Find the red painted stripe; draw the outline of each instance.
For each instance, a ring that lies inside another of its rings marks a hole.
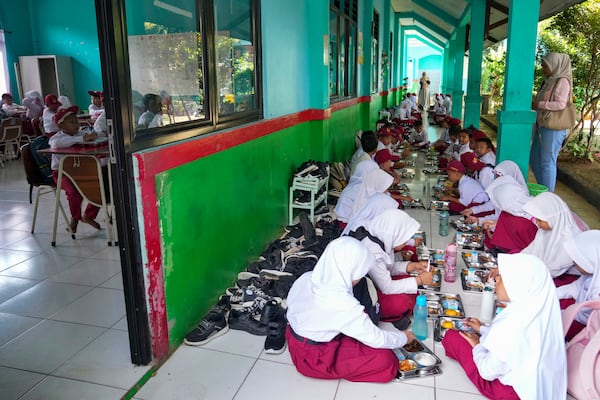
[[[161,359],[169,355],[169,343],[165,295],[165,289],[163,272],[155,177],[159,173],[261,137],[312,120],[322,120],[330,118],[332,109],[309,109],[298,113],[268,120],[261,121],[193,140],[142,153],[133,154],[139,164],[139,183],[143,207],[145,242],[148,259],[146,267],[148,271],[148,297],[153,353],[155,359]],[[335,109],[345,108],[358,103],[370,101],[370,96],[364,96],[357,99],[352,99],[344,102],[344,106]]]
[[[381,94],[379,95],[383,96],[387,96],[389,92],[387,91],[383,91],[379,93]]]

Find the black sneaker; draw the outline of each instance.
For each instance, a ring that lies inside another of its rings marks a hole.
[[[301,212],[299,215],[299,219],[302,229],[304,237],[304,241],[302,243],[303,247],[309,247],[313,245],[317,242],[316,232],[314,227],[307,213]]]
[[[282,276],[278,278],[280,279],[274,281],[273,286],[273,290],[277,295],[277,296],[282,298],[287,298],[288,293],[296,279],[296,276]]]
[[[264,299],[265,302],[272,300],[276,300],[279,304],[281,302],[281,298],[268,295],[264,291],[259,288],[252,285],[248,285],[247,287],[243,288],[235,287],[231,287],[226,289],[226,293],[230,296],[230,300],[231,308],[238,309],[244,308],[249,306],[259,298]]]
[[[268,326],[268,330],[267,337],[265,340],[264,349],[265,353],[272,354],[281,354],[285,350],[286,344],[285,332],[287,324],[284,314],[282,314],[274,321],[269,322]]]
[[[283,229],[287,232],[286,237],[291,237],[299,239],[303,234],[302,228],[301,228],[300,224],[295,224],[293,225],[288,225]]]
[[[315,163],[314,161],[310,160],[305,162],[302,165],[294,171],[294,176],[298,177],[302,177],[306,176],[311,172],[319,169],[319,168]]]
[[[300,205],[310,205],[312,200],[311,193],[310,191],[302,190],[301,189],[298,194],[294,201],[295,204]]]
[[[220,309],[213,309],[205,316],[197,327],[184,338],[184,343],[191,346],[198,346],[203,345],[215,338],[225,334],[228,330],[226,315],[227,311]]]
[[[268,332],[268,326],[257,321],[254,317],[253,313],[249,309],[245,309],[239,310],[232,309],[229,314],[228,320],[228,324],[230,329],[241,330],[245,331],[251,334],[261,336],[266,336]]]

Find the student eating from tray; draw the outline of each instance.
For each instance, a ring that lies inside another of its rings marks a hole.
[[[496,277],[496,295],[499,301],[510,302],[494,319],[490,327],[481,324],[479,320],[472,318],[467,321],[476,333],[465,333],[454,330],[447,331],[442,342],[447,356],[458,361],[471,381],[483,395],[491,399],[556,400],[566,399],[567,385],[566,356],[559,303],[552,279],[544,263],[535,256],[523,254],[499,254],[498,259],[499,273]]]
[[[557,293],[561,304],[561,308],[563,309],[574,303],[582,303],[587,301],[600,299],[600,230],[588,230],[568,240],[564,244],[564,248],[569,257],[575,262],[575,267],[581,275],[578,279],[571,283],[557,288]],[[567,340],[569,340],[579,332],[587,323],[592,309],[585,308],[576,315],[575,320],[567,334]]]
[[[431,285],[433,281],[433,271],[426,271],[427,262],[423,261],[418,262],[400,261],[395,261],[395,252],[400,251],[419,229],[420,224],[403,211],[399,210],[385,210],[373,219],[348,234],[362,242],[375,257],[375,264],[368,273],[375,285],[381,309],[381,320],[392,322],[400,329],[405,329],[408,325],[408,319],[415,304],[417,290],[419,285]],[[418,272],[418,276],[412,277],[407,275],[413,271]]]
[[[363,190],[363,185],[368,174],[372,171],[379,170],[377,163],[369,159],[360,162],[357,166],[355,171],[351,177],[348,184],[341,193],[334,210],[336,218],[343,227],[349,220],[353,213],[354,204],[359,194]],[[390,182],[388,186],[392,184],[393,178],[389,177]]]
[[[63,148],[70,147],[74,145],[95,140],[97,136],[96,132],[84,133],[80,132],[80,126],[77,118],[78,106],[73,106],[68,108],[58,110],[54,116],[54,123],[60,128],[58,132],[50,138],[49,143],[50,147],[55,148]],[[69,227],[72,234],[76,233],[78,222],[81,221],[90,225],[99,230],[100,226],[95,220],[100,208],[89,203],[83,216],[81,210],[83,198],[76,187],[67,176],[63,175],[61,185],[61,189],[65,191],[69,206],[70,211],[72,216]],[[51,165],[53,177],[56,183],[58,178],[58,172],[61,155],[56,154],[52,154],[52,158]]]
[[[290,356],[298,372],[309,377],[325,379],[344,379],[356,382],[388,382],[396,377],[398,370],[398,359],[391,349],[399,348],[413,341],[415,335],[410,331],[384,331],[377,326],[376,303],[371,297],[368,290],[361,292],[358,300],[354,293],[355,288],[368,286],[365,276],[375,263],[375,259],[365,246],[356,239],[348,237],[341,237],[331,242],[325,249],[313,271],[304,274],[293,283],[287,298],[287,319],[289,324],[286,333]]]
[[[458,197],[451,195],[441,195],[438,200],[449,201],[449,210],[453,213],[460,213],[468,209],[478,206],[484,205],[489,202],[489,197],[479,182],[465,174],[465,167],[460,161],[452,160],[445,169],[448,174],[448,179],[453,182],[458,184]],[[493,207],[481,207],[484,209],[473,214],[475,217],[479,217],[492,214],[494,213]]]

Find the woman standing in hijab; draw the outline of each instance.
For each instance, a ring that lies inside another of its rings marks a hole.
[[[557,161],[558,153],[567,134],[567,129],[557,130],[547,128],[543,126],[549,113],[562,110],[566,107],[572,93],[572,79],[571,62],[568,54],[558,53],[548,53],[542,60],[542,67],[546,78],[532,104],[532,108],[537,110],[537,116],[530,157],[530,163],[537,182],[548,187],[549,191],[553,192],[556,184]]]
[[[429,77],[428,77],[426,72],[423,72],[420,81],[420,88],[418,98],[418,104],[421,109],[428,110],[430,103],[430,96],[429,87],[431,82]]]
[[[491,399],[554,400],[566,400],[567,390],[566,355],[562,327],[561,315],[555,287],[546,267],[537,257],[523,254],[499,254],[498,259],[499,274],[496,278],[496,294],[499,300],[509,302],[507,307],[496,316],[489,328],[483,325],[476,319],[472,318],[467,322],[478,334],[459,333],[455,330],[448,330],[442,342],[446,355],[457,360],[465,371],[468,377],[483,395]]]
[[[358,240],[348,237],[342,237],[330,242],[313,270],[304,274],[294,282],[287,298],[287,319],[289,324],[286,333],[286,337],[291,358],[298,372],[309,377],[325,379],[344,379],[356,382],[390,382],[398,373],[398,359],[390,349],[401,347],[415,339],[412,332],[388,331],[381,330],[369,317],[363,306],[353,295],[353,287],[358,284],[374,264],[374,258],[366,248]]]
[[[534,218],[534,222],[539,228],[534,239],[522,252],[523,253],[534,255],[541,259],[548,268],[552,277],[559,277],[570,269],[573,265],[572,258],[566,253],[564,245],[566,241],[582,232],[567,204],[558,196],[550,192],[544,192],[533,198],[523,206],[522,210]]]

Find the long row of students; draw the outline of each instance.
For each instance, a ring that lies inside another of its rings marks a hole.
[[[476,333],[470,334],[449,331],[442,342],[448,356],[457,359],[470,379],[483,395],[495,399],[565,399],[567,391],[567,372],[564,334],[561,321],[561,309],[574,302],[581,302],[600,297],[600,231],[588,231],[585,225],[555,193],[544,193],[530,198],[523,176],[515,162],[506,160],[496,165],[492,142],[475,129],[462,129],[451,119],[444,119],[447,137],[434,144],[448,162],[446,168],[450,180],[457,184],[458,193],[445,198],[458,206],[451,208],[485,227],[487,248],[498,253],[498,270],[495,274],[497,298],[509,303],[488,328],[472,317],[468,323]],[[384,126],[378,130],[379,141],[373,131],[363,132],[358,150],[352,160],[352,175],[334,210],[340,225],[344,226],[343,236],[329,244],[312,272],[308,272],[295,282],[288,297],[288,326],[287,338],[292,359],[299,372],[310,377],[368,382],[386,382],[396,377],[398,362],[391,349],[400,347],[413,340],[414,336],[407,328],[418,285],[431,283],[432,277],[425,264],[412,259],[411,247],[417,244],[413,238],[420,224],[399,208],[402,202],[389,195],[391,186],[400,181],[389,168],[391,151],[394,128]],[[590,313],[589,308],[576,315],[578,324],[569,331],[569,337],[585,325]],[[392,321],[399,330],[395,332],[380,330],[378,320]],[[407,276],[415,270],[417,276]]]

